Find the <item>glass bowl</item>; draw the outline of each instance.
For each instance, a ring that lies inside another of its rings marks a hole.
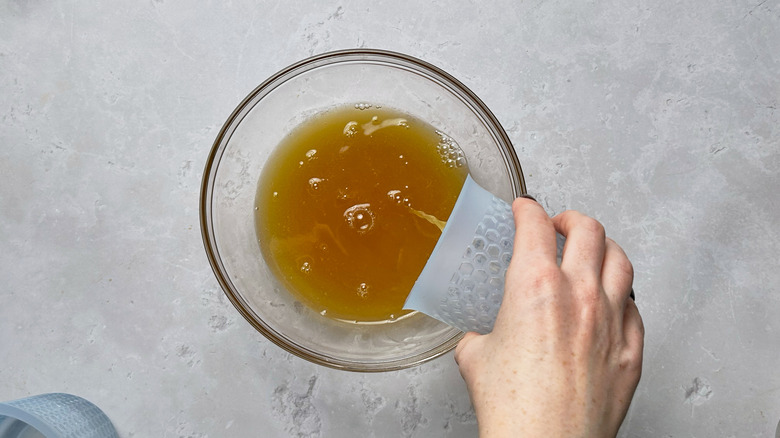
[[[371,104],[395,108],[426,122],[453,138],[464,152],[473,178],[492,193],[508,201],[526,191],[518,159],[507,135],[496,118],[476,95],[457,80],[437,67],[409,56],[387,51],[359,49],[325,53],[296,63],[275,74],[250,93],[231,114],[217,136],[205,167],[200,200],[200,216],[202,235],[207,255],[217,279],[229,299],[248,322],[269,339],[287,351],[321,365],[353,371],[385,371],[411,367],[450,351],[462,337],[462,332],[417,312],[391,322],[364,324],[339,321],[321,315],[298,301],[277,282],[264,261],[255,231],[254,204],[259,176],[270,153],[291,130],[315,114],[347,104]]]

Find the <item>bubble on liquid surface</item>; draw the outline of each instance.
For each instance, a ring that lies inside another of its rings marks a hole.
[[[306,157],[308,161],[312,161],[316,159],[317,150],[315,149],[309,149],[305,154]]]
[[[368,103],[357,103],[356,105],[355,103],[355,108],[362,111],[368,109],[372,107],[372,104]]]
[[[399,204],[402,203],[403,198],[402,194],[400,190],[391,190],[387,192],[388,199],[389,198]]]
[[[363,204],[357,204],[345,210],[344,215],[345,220],[351,229],[355,230],[360,234],[364,234],[368,232],[373,228],[375,220],[375,213],[372,211],[369,203],[365,203]]]
[[[440,139],[437,145],[437,152],[439,153],[442,163],[451,168],[459,168],[467,165],[465,155],[460,147],[455,140],[442,132],[437,130],[436,132]]]
[[[302,263],[300,267],[300,271],[304,274],[309,274],[311,271],[311,263],[308,261],[306,261]]]
[[[358,122],[354,121],[349,121],[345,126],[343,130],[343,134],[348,137],[353,137],[358,131]]]
[[[401,190],[391,190],[387,192],[388,198],[393,201],[400,205],[404,205],[408,207],[412,206],[409,198],[405,196]]]
[[[369,290],[368,284],[364,283],[360,283],[357,289],[357,294],[362,298],[367,298]]]
[[[366,123],[362,125],[364,135],[369,136],[378,130],[390,127],[402,127],[407,128],[409,127],[407,119],[401,118],[393,118],[384,120],[380,122],[378,116],[373,116],[370,122]]]
[[[316,194],[319,189],[320,189],[322,185],[323,179],[315,177],[313,177],[308,180],[310,194],[311,193]]]

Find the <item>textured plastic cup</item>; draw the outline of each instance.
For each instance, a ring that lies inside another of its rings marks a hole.
[[[0,438],[118,438],[116,430],[108,417],[96,406],[83,398],[73,395],[61,393],[51,393],[33,396],[26,398],[0,403]]]
[[[433,251],[407,299],[404,308],[419,311],[465,332],[472,331],[483,334],[491,332],[503,298],[505,276],[512,256],[515,234],[515,227],[511,206],[476,183],[469,174],[446,225]],[[558,234],[557,244],[560,257],[565,239]]]

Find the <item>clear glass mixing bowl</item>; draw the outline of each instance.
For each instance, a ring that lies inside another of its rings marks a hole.
[[[361,49],[331,52],[309,58],[288,67],[269,78],[248,95],[232,113],[217,136],[205,167],[200,200],[201,229],[206,252],[216,277],[227,296],[244,318],[266,337],[284,349],[310,361],[330,367],[355,371],[386,371],[414,366],[452,350],[463,335],[460,331],[417,312],[396,321],[376,324],[359,324],[337,321],[321,315],[299,302],[276,281],[263,259],[257,239],[254,222],[254,203],[259,176],[270,153],[292,129],[315,114],[347,104],[367,103],[399,109],[428,123],[457,141],[466,156],[472,177],[482,186],[508,201],[526,191],[518,159],[507,135],[493,114],[475,94],[453,77],[435,66],[406,55],[386,51]]]

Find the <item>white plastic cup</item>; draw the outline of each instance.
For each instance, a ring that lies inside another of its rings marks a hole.
[[[515,227],[511,205],[492,194],[477,184],[469,174],[442,233],[431,255],[406,300],[404,308],[419,311],[466,332],[473,331],[482,334],[491,332],[504,295],[504,280],[513,252]],[[559,257],[566,239],[558,235],[557,245]]]
[[[83,398],[73,395],[61,393],[50,393],[37,395],[21,399],[0,403],[0,438],[118,438],[116,430],[108,417],[96,406]]]

